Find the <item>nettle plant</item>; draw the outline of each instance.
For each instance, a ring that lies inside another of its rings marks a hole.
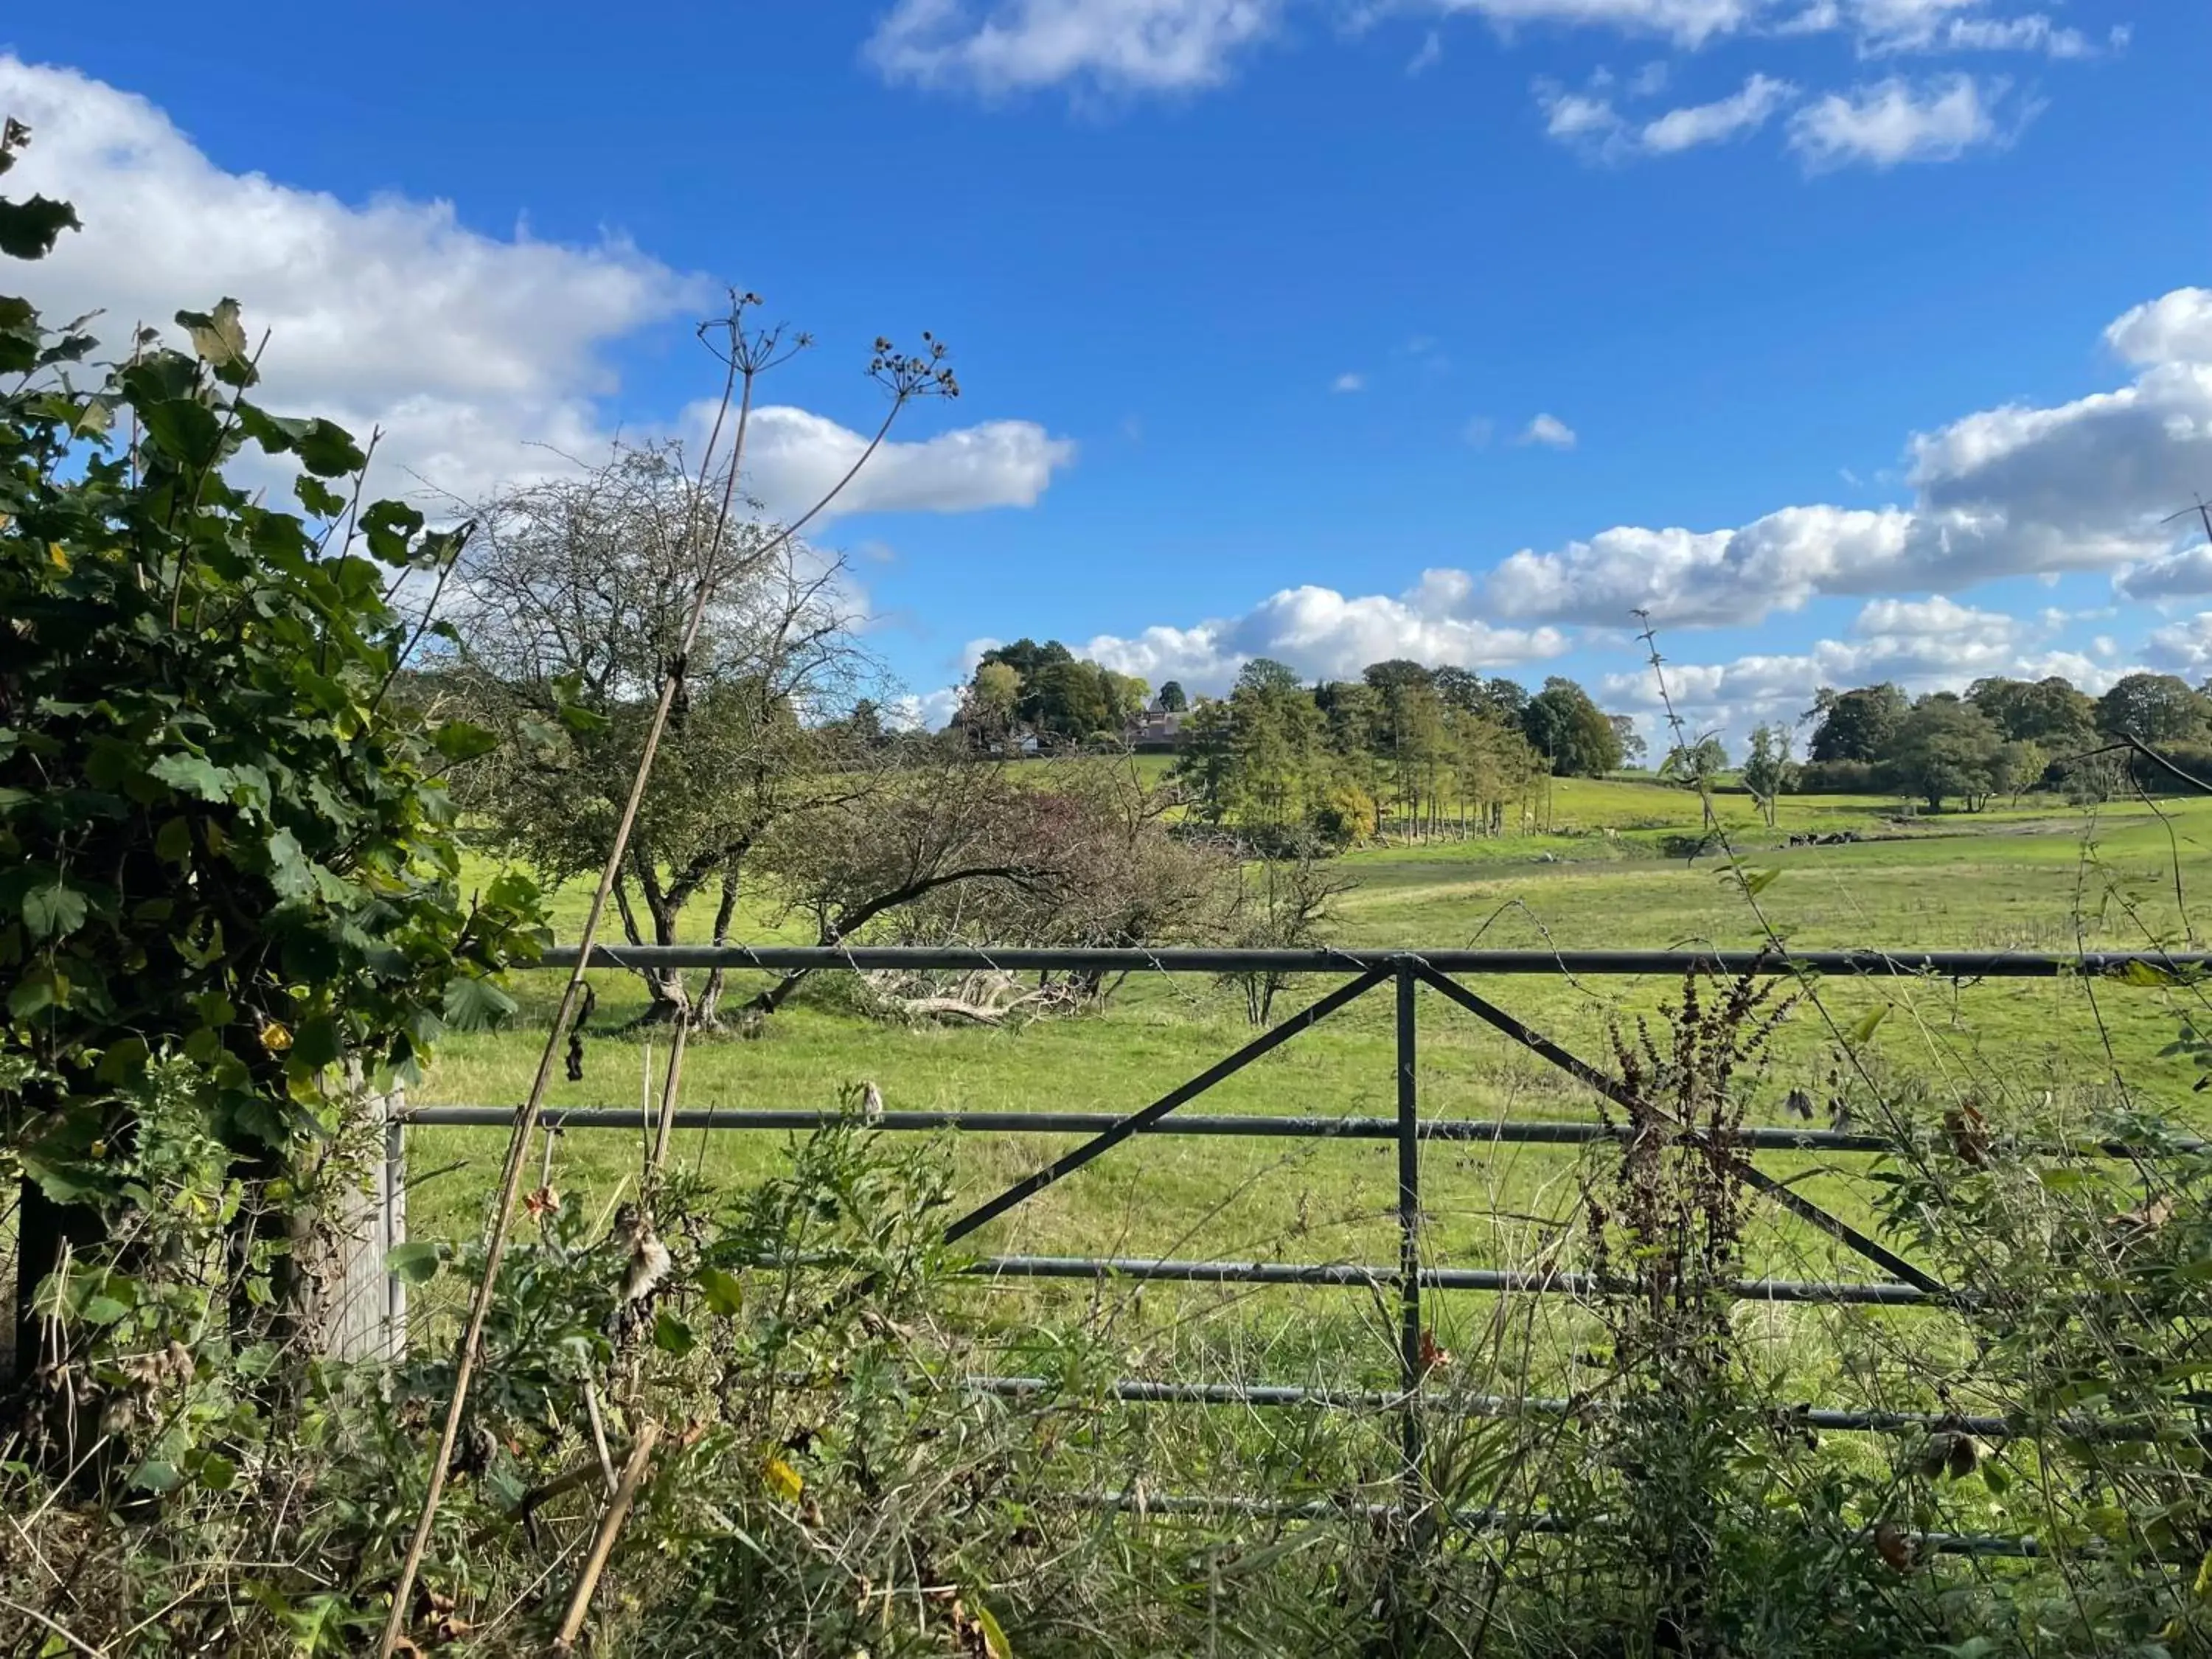
[[[288,1301],[286,1261],[358,1083],[410,1078],[446,1029],[495,1020],[513,1007],[493,977],[543,938],[537,890],[514,874],[465,893],[453,811],[439,773],[491,742],[481,727],[428,720],[393,696],[410,652],[437,624],[409,598],[450,565],[466,538],[398,501],[363,501],[368,450],[331,422],[282,416],[255,403],[256,356],[234,301],[175,318],[187,350],[145,329],[106,362],[82,319],[55,329],[27,299],[0,296],[0,1171],[21,1178],[18,1369],[52,1352],[58,1330],[121,1323],[142,1288],[124,1237],[154,1201],[138,1127],[158,1097],[168,1145],[204,1136],[222,1155],[203,1168],[203,1197],[237,1214],[224,1273],[234,1319]],[[0,200],[0,253],[36,259],[77,222],[66,204]],[[0,172],[12,166],[30,135],[11,121],[0,139]],[[100,1273],[52,1272],[88,1249],[107,1259]]]

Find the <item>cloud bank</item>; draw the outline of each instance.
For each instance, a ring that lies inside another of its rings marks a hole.
[[[672,269],[615,234],[585,246],[486,234],[461,224],[451,204],[384,196],[362,204],[216,166],[153,104],[76,72],[0,55],[0,107],[33,129],[33,141],[9,183],[74,202],[84,227],[24,275],[32,298],[54,317],[104,311],[95,331],[117,343],[138,322],[165,325],[177,311],[238,296],[251,332],[268,331],[263,396],[277,409],[320,413],[363,434],[383,428],[374,485],[389,493],[434,492],[465,499],[603,451],[611,436],[599,404],[618,388],[615,349],[640,332],[694,317],[717,301],[712,283]],[[997,421],[887,447],[861,476],[840,510],[954,512],[1034,503],[1073,448],[1029,421]],[[802,511],[848,465],[866,440],[832,420],[796,408],[757,410],[749,486],[776,512]]]
[[[2094,687],[2119,672],[2113,654],[2052,652],[2051,617],[2027,623],[1945,598],[1909,599],[1882,596],[1955,593],[2006,577],[2106,572],[2122,599],[2170,600],[2212,593],[2212,552],[2195,520],[2172,521],[2212,472],[2212,289],[2179,289],[2129,310],[2105,331],[2105,343],[2133,374],[2118,387],[2052,405],[2008,404],[1971,414],[1906,443],[1910,501],[1868,509],[1820,502],[1784,506],[1735,528],[1616,526],[1547,550],[1516,550],[1486,571],[1432,568],[1404,594],[1352,596],[1317,585],[1284,588],[1240,615],[1092,640],[1090,653],[1123,671],[1218,688],[1250,656],[1277,656],[1310,676],[1347,676],[1370,661],[1400,655],[1496,672],[1563,654],[1573,627],[1621,629],[1638,610],[1671,629],[1751,626],[1827,597],[1865,599],[1849,638],[1821,641],[1806,652],[1687,669],[1685,692],[1713,705],[1762,707],[1824,684],[1889,677],[1924,688],[1990,673],[2065,673]],[[2176,663],[2212,662],[2212,612],[2161,631],[2152,647]],[[1632,674],[1618,688],[1625,697],[1644,677]]]

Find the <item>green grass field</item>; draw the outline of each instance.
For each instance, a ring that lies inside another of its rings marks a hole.
[[[1899,823],[1897,802],[1869,798],[1791,799],[1771,832],[1741,795],[1717,802],[1744,863],[1776,873],[1758,894],[1765,922],[1794,945],[2063,950],[2184,945],[2212,878],[2212,802],[2113,805],[2090,814],[2052,802]],[[686,1106],[832,1108],[843,1085],[872,1079],[891,1109],[1133,1110],[1249,1038],[1238,994],[1200,979],[1139,975],[1100,1013],[1010,1030],[896,1028],[847,1012],[826,981],[769,1021],[761,1040],[695,1039],[686,1063]],[[1360,884],[1343,902],[1340,941],[1370,946],[1559,948],[1758,945],[1763,927],[1718,857],[1661,858],[1654,848],[1698,823],[1695,797],[1644,782],[1560,781],[1550,805],[1552,834],[1365,849],[1342,860]],[[1825,1103],[1839,1064],[1833,1035],[1889,1006],[1863,1058],[1887,1094],[1935,1105],[1970,1093],[1991,1115],[2111,1102],[2123,1085],[2130,1103],[2190,1118],[2197,1112],[2189,1062],[2166,1054],[2190,989],[2000,980],[1977,985],[1891,981],[1827,984],[1793,1010],[1755,1086],[1754,1121],[1782,1121],[1782,1098],[1800,1086]],[[976,1236],[984,1251],[1388,1262],[1395,1260],[1395,1150],[1388,1144],[1156,1136],[1117,1150]],[[1548,1146],[1435,1145],[1425,1154],[1425,1255],[1440,1266],[1524,1265],[1564,1236],[1588,1155]],[[1387,1115],[1395,1109],[1391,999],[1386,989],[1369,996],[1205,1097],[1194,1110]],[[1596,1103],[1574,1082],[1424,991],[1418,1079],[1424,1115],[1482,1118],[1589,1118]],[[1548,975],[1494,980],[1476,988],[1587,1058],[1610,1067],[1613,1033],[1680,991],[1674,983]],[[558,980],[518,975],[523,1012],[511,1030],[451,1038],[416,1102],[515,1104],[525,1092]],[[416,1234],[458,1237],[479,1227],[505,1132],[423,1128],[411,1133]],[[556,1085],[550,1105],[638,1105],[666,1036],[619,1030],[643,1001],[633,980],[604,973],[584,1081]],[[597,1212],[635,1179],[639,1133],[577,1130],[562,1138],[556,1184]],[[1072,1144],[1062,1135],[967,1136],[954,1148],[962,1197],[980,1199]],[[1878,1277],[1801,1224],[1761,1225],[1751,1246],[1759,1269],[1791,1277]],[[1866,1159],[1770,1156],[1764,1166],[1857,1223],[1871,1221]],[[684,1164],[735,1184],[774,1169],[787,1150],[781,1134],[687,1133],[678,1146]],[[1788,834],[1845,827],[1871,837],[1851,845],[1785,848]],[[1295,1295],[1243,1298],[1291,1342]],[[1771,1310],[1778,1339],[1808,1322],[1850,1317],[1832,1310]],[[559,895],[556,931],[574,938],[585,893]],[[1303,1293],[1357,1320],[1356,1291]],[[1088,1291],[1019,1291],[1024,1309]],[[1278,1015],[1318,991],[1293,986]]]

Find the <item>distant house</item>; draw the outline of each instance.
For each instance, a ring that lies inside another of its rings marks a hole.
[[[1145,709],[1130,722],[1126,736],[1133,751],[1154,753],[1174,752],[1181,748],[1184,712],[1167,711],[1154,707]]]

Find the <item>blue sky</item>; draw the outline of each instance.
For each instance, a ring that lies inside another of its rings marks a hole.
[[[155,317],[232,292],[272,328],[271,383],[296,403],[390,428],[393,464],[464,495],[624,430],[675,426],[712,378],[689,329],[726,280],[755,289],[821,343],[771,386],[757,487],[787,508],[828,477],[878,406],[859,372],[875,333],[948,338],[966,395],[916,412],[889,462],[824,531],[868,596],[875,649],[915,695],[942,694],[979,640],[1054,635],[1132,671],[1214,687],[1259,652],[1322,675],[1401,653],[1537,678],[1572,672],[1616,708],[1648,712],[1627,610],[1650,607],[1698,720],[1730,728],[1803,708],[1814,684],[1893,677],[1921,689],[1994,672],[2066,672],[2094,687],[2137,665],[2212,673],[2212,562],[2160,520],[2212,479],[2212,228],[2200,117],[2173,67],[2212,57],[2212,6],[2159,0],[917,0],[869,7],[758,0],[619,15],[564,4],[270,9],[236,38],[181,31],[154,8],[56,9],[1,26],[0,104],[39,131],[21,179],[76,199],[88,229],[33,283],[40,299]]]

